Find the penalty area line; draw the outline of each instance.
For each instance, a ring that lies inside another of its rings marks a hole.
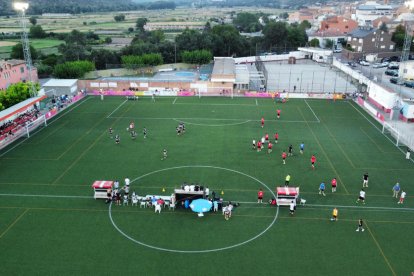
[[[127,100],[123,100],[125,101],[123,102],[108,115],[107,118],[111,118],[109,117],[114,113],[123,105],[127,102]]]
[[[320,121],[320,120],[317,116],[314,111],[311,107],[306,100],[306,98],[304,101],[311,111],[319,123]]]

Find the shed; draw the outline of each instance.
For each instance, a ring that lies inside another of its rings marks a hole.
[[[50,96],[54,95],[56,96],[65,95],[73,95],[77,93],[78,88],[77,83],[78,79],[51,79],[45,83],[42,87],[45,91],[46,96]]]

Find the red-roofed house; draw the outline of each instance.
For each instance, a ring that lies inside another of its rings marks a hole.
[[[330,32],[334,32],[341,33],[345,35],[351,32],[358,27],[358,23],[354,20],[340,16],[333,16],[321,21],[321,25],[319,31]]]
[[[29,80],[28,70],[24,60],[0,60],[0,91],[5,89],[12,84]],[[32,81],[37,82],[38,80],[37,69],[33,67],[32,72]]]

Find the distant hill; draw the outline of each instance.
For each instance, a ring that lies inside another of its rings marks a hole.
[[[29,10],[27,12],[28,15],[39,15],[45,13],[68,13],[75,14],[91,12],[125,11],[148,9],[174,9],[176,4],[172,1],[155,1],[117,0],[30,0]],[[12,8],[11,4],[12,0],[0,0],[0,16],[16,14]]]

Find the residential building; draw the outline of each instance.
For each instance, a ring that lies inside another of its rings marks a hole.
[[[341,32],[337,31],[318,31],[307,35],[310,42],[313,39],[318,39],[320,48],[326,48],[326,43],[327,45],[328,40],[331,40],[335,46],[336,45],[341,44],[346,41],[347,36]]]
[[[392,19],[395,13],[395,11],[392,6],[380,4],[373,1],[369,1],[364,4],[357,6],[356,11],[355,9],[355,14],[353,14],[353,18],[357,21],[360,26],[371,25],[374,20],[380,17],[385,16],[391,19]]]
[[[0,91],[5,89],[12,84],[19,83],[17,82],[27,81],[29,78],[29,72],[26,65],[24,60],[11,60],[0,60]],[[32,81],[37,82],[38,80],[37,69],[33,67],[32,72]]]
[[[346,41],[346,37],[348,33],[352,32],[354,29],[358,28],[358,23],[354,20],[340,16],[333,15],[325,18],[320,23],[319,29],[316,31],[308,33],[308,37],[309,41],[316,38],[319,42],[320,47],[325,48],[328,40],[333,41],[333,44],[336,45],[340,44]]]
[[[347,34],[351,32],[358,27],[358,23],[355,20],[347,18],[340,16],[332,16],[328,18],[327,18],[321,22],[320,28],[319,31],[328,32],[335,32],[343,34]]]
[[[360,27],[356,29],[347,36],[347,46],[353,50],[353,52],[368,54],[377,54],[383,52],[391,52],[395,51],[395,43],[391,41],[391,34],[372,27]]]

